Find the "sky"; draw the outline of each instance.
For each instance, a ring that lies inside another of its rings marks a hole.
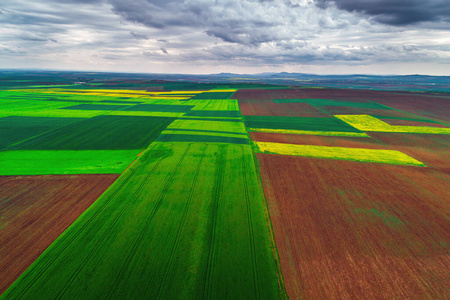
[[[450,75],[450,0],[0,0],[0,68],[41,68],[45,69],[156,73],[214,74],[223,72],[238,73],[286,72],[328,74],[411,74]]]

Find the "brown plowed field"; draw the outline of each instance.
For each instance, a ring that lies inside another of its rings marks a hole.
[[[410,97],[411,98],[390,100],[391,99],[383,99],[376,101],[379,103],[400,110],[410,113],[416,114],[428,117],[433,119],[442,121],[449,122],[450,102],[450,98],[436,98],[430,99],[426,97],[419,98],[418,96]]]
[[[0,287],[0,295],[4,292],[35,259],[82,213],[116,180],[119,175],[53,175],[49,176],[0,176],[0,272],[1,276]]]
[[[287,292],[292,299],[450,299],[450,255],[449,251],[450,237],[450,208],[449,173],[431,168],[399,166],[262,154],[257,154],[264,188],[267,199]]]
[[[308,135],[284,134],[276,133],[254,132],[249,132],[252,141],[264,142],[283,143],[305,145],[312,145],[336,147],[362,148],[375,149],[389,149],[388,147],[378,140],[373,138],[351,137],[318,136]]]
[[[440,96],[422,93],[404,92],[395,92],[364,90],[338,89],[325,89],[306,88],[302,89],[281,89],[275,90],[253,89],[240,89],[234,94],[232,98],[241,100],[252,99],[268,100],[271,99],[329,99],[342,100],[348,102],[354,101],[359,102],[373,101],[390,106],[390,102],[393,100],[403,102],[406,109],[411,102],[423,103],[436,102],[434,103],[447,102],[450,100],[450,96]],[[378,101],[382,99],[384,100],[382,102]]]
[[[240,100],[239,105],[241,112],[244,115],[274,116],[302,117],[330,117],[330,116],[322,112],[313,106],[309,104],[305,103],[276,103],[272,100]]]
[[[424,163],[429,167],[436,168],[450,172],[450,150],[449,152],[450,139],[450,135],[424,134],[390,133],[369,132],[368,135],[387,145],[389,149],[400,151],[415,158],[416,159]]]
[[[380,118],[379,119],[391,125],[396,126],[418,126],[433,127],[437,127],[446,128],[447,126],[437,123],[429,122],[415,121],[398,119]]]

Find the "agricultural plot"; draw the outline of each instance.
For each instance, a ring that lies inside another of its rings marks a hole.
[[[189,119],[179,119],[174,121],[168,126],[167,125],[167,129],[175,129],[194,130],[211,131],[215,131],[233,133],[245,133],[247,132],[243,123],[241,122],[232,122],[212,120],[205,120],[199,119],[195,120]]]
[[[66,107],[61,108],[64,109],[83,110],[103,110],[108,111],[125,109],[128,107],[125,105],[120,105],[100,104],[81,104],[79,105],[72,106]]]
[[[60,128],[21,143],[13,147],[14,149],[29,150],[114,150],[145,149],[159,134],[169,124],[175,119],[171,118],[151,117],[133,116],[98,116]]]
[[[272,100],[240,100],[239,103],[240,108],[243,115],[271,116],[299,117],[329,117],[328,115],[315,107],[307,103],[303,103],[299,102],[295,103],[278,103]]]
[[[195,107],[191,109],[194,111],[200,110],[219,111],[239,111],[239,107],[238,102],[237,100],[229,99],[225,100],[188,100],[188,104],[191,105],[195,105]]]
[[[232,91],[227,91],[223,92],[217,91],[214,91],[210,92],[205,92],[198,94],[191,98],[191,99],[196,100],[200,100],[206,99],[204,100],[213,99],[219,99],[217,100],[226,99],[230,99],[232,96],[234,92]]]
[[[335,115],[335,117],[362,131],[391,132],[415,133],[434,134],[450,134],[450,128],[433,127],[417,126],[396,126],[390,125],[374,117],[367,115]]]
[[[119,174],[129,166],[134,161],[141,150],[40,150],[20,150],[18,151],[6,151],[0,152],[0,175],[40,175],[63,174]]]
[[[189,119],[181,120],[179,119],[170,124],[165,131],[162,132],[157,141],[164,142],[213,142],[237,144],[249,144],[248,135],[242,122],[234,122],[201,120],[195,120]]]
[[[326,99],[274,99],[273,101],[276,103],[304,103],[309,104],[313,106],[334,106],[355,107],[369,109],[390,109],[390,108],[379,104],[374,102],[349,102],[341,101]]]
[[[197,132],[193,134],[186,134],[188,133],[181,134],[172,132],[171,134],[163,133],[158,139],[158,141],[165,142],[206,142],[219,143],[242,144],[249,144],[247,137],[226,136],[225,134],[221,134],[217,135],[212,133],[208,133],[204,134]]]
[[[229,117],[234,118],[238,118],[242,117],[239,111],[223,111],[219,110],[215,111],[209,110],[195,110],[197,111],[192,111],[185,114],[185,116],[204,117],[210,117],[227,118]]]
[[[273,133],[280,134],[303,135],[327,136],[333,136],[337,137],[341,136],[352,137],[368,137],[370,136],[363,132],[351,132],[329,131],[325,131],[305,130],[301,130],[279,129],[257,128],[248,128],[246,129],[250,132]]]
[[[8,117],[0,118],[0,149],[31,138],[63,126],[78,122],[84,119],[70,118],[50,118],[28,117]]]
[[[244,116],[245,125],[250,128],[279,129],[295,130],[322,131],[354,132],[361,132],[356,128],[336,118],[319,118],[297,117],[264,116]]]
[[[322,299],[335,298],[356,299],[362,297],[384,299],[400,298],[407,299],[444,299],[449,297],[448,284],[448,243],[450,239],[448,217],[450,195],[447,188],[450,178],[448,172],[423,168],[377,164],[367,165],[356,162],[264,154],[257,154],[264,188],[267,199],[287,292],[291,298],[318,298]]]
[[[215,299],[219,298],[276,299],[282,296],[271,241],[269,227],[266,221],[264,203],[258,182],[250,146],[207,143],[158,143],[153,144],[72,226],[68,228],[4,294],[3,298],[28,298],[38,294],[45,298],[67,297],[84,298],[194,298]]]
[[[75,220],[117,179],[118,175],[59,175],[57,176],[0,176],[0,269],[2,273],[0,284],[0,294],[6,290],[63,231]]]
[[[0,284],[1,299],[66,298],[99,299],[155,298],[162,299],[261,299],[397,298],[442,299],[450,298],[448,287],[449,244],[448,203],[450,121],[445,113],[450,96],[421,93],[280,87],[261,84],[209,84],[130,79],[126,80],[106,80],[83,85],[69,85],[66,79],[49,89],[34,79],[32,86],[20,83],[20,90],[0,90],[0,232],[8,232],[0,237],[0,270],[8,270],[8,278]]]
[[[140,104],[142,105],[131,106],[133,107],[128,107],[123,110],[128,111],[142,111],[161,112],[187,112],[191,110],[194,106],[184,105],[176,105],[146,104]]]
[[[309,134],[287,133],[261,132],[249,132],[250,138],[253,142],[262,142],[279,143],[303,145],[312,145],[334,147],[362,148],[367,149],[389,149],[390,146],[378,139],[373,138],[368,135],[364,136],[348,136],[344,135],[340,136],[315,134],[312,132]],[[367,138],[360,138],[365,137]]]
[[[365,162],[385,163],[389,164],[402,165],[425,166],[422,162],[416,160],[401,152],[393,150],[356,148],[340,147],[319,146],[313,145],[300,145],[280,143],[262,142],[255,142],[258,152],[265,153],[310,157],[346,160]]]

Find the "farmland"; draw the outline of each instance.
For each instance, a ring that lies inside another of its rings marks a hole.
[[[0,299],[34,299],[38,295],[44,299],[340,299],[376,298],[449,299],[450,229],[449,215],[450,125],[450,95],[442,94],[341,89],[323,89],[255,84],[220,84],[160,81],[99,79],[95,82],[74,85],[59,78],[53,86],[36,81],[0,86],[0,270],[3,275],[0,286]]]

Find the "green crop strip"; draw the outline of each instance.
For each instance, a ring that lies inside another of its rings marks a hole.
[[[172,130],[168,129],[160,133],[162,134],[166,134],[187,135],[197,135],[214,136],[225,137],[242,138],[246,138],[248,137],[244,134],[237,133],[219,132],[210,131],[190,130]]]
[[[235,122],[214,121],[199,119],[177,119],[166,128],[169,129],[175,129],[198,130],[223,131],[234,133],[245,133],[247,132],[245,128],[244,123],[240,122],[241,121]]]
[[[14,146],[13,149],[34,150],[116,150],[139,149],[144,149],[175,119],[169,118],[146,117],[126,116],[99,116],[93,118],[87,119],[52,131]]]
[[[66,174],[119,174],[135,160],[139,151],[133,150],[95,150],[73,151],[37,151],[29,150],[27,151],[8,151],[0,152],[0,175],[43,175]]]
[[[243,118],[246,126],[250,128],[278,129],[312,131],[327,131],[350,132],[360,132],[359,130],[340,120],[335,118],[302,117],[292,117],[270,116],[244,116]]]
[[[195,134],[176,134],[178,133],[170,134],[163,134],[159,136],[158,141],[163,142],[195,142],[216,143],[242,144],[249,144],[248,138],[236,137],[229,137],[221,135],[214,135],[208,134],[200,135],[196,132]]]
[[[271,242],[265,215],[261,190],[257,180],[251,147],[246,145],[191,143],[156,143],[151,145],[129,169],[42,254],[0,298],[5,299],[33,298],[37,295],[46,299],[64,298],[151,299],[222,299],[279,299],[284,293],[279,289],[277,270],[271,248]]]

